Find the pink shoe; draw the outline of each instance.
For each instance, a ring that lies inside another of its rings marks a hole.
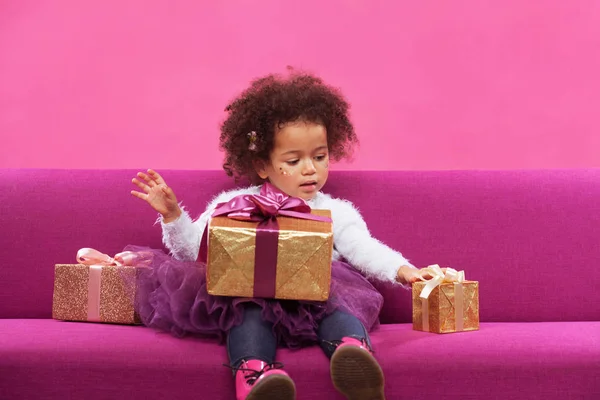
[[[349,400],[385,400],[384,389],[384,375],[369,346],[365,340],[359,340],[345,336],[339,343],[331,358],[330,369],[332,381],[336,389],[345,396]]]
[[[283,365],[279,363],[269,364],[260,360],[251,359],[244,362],[238,367],[235,375],[236,383],[236,400],[294,400],[296,396],[295,389],[295,385],[293,381],[286,372],[282,370]]]

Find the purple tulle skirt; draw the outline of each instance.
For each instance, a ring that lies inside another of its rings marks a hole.
[[[262,318],[272,323],[274,332],[280,345],[295,348],[317,343],[316,330],[321,320],[327,315],[338,309],[356,316],[369,332],[379,324],[378,317],[383,304],[383,297],[363,275],[345,262],[333,261],[330,297],[327,302],[282,300],[277,300],[215,296],[208,294],[206,284],[206,268],[204,264],[196,262],[185,262],[176,260],[161,250],[130,245],[123,250],[137,253],[135,265],[140,266],[135,281],[128,279],[124,280],[135,297],[135,308],[144,325],[181,337],[187,335],[213,336],[223,341],[231,328],[241,323],[243,316],[244,303],[251,302],[258,304],[262,309]]]

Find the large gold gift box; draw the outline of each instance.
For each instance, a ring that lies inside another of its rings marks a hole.
[[[215,295],[239,297],[271,297],[257,295],[254,283],[263,284],[266,278],[273,283],[272,297],[278,299],[325,301],[329,297],[333,243],[332,223],[288,217],[276,217],[279,229],[276,249],[261,245],[257,250],[256,241],[258,223],[236,220],[223,216],[211,218],[208,231],[207,289],[210,294]],[[259,269],[255,269],[255,251],[276,253],[276,269],[271,277],[265,277]],[[312,215],[331,218],[331,214],[329,210],[311,210]]]
[[[133,302],[134,293],[127,293],[124,281],[130,279],[135,280],[137,271],[135,267],[126,266],[69,264],[55,264],[55,273],[52,315],[54,319],[70,321],[83,321],[122,324],[141,324],[139,317],[135,312]]]
[[[475,281],[464,281],[460,283],[443,283],[434,288],[427,299],[422,299],[420,295],[427,282],[417,282],[413,284],[412,289],[413,324],[413,329],[437,333],[449,333],[463,331],[479,330],[479,283]]]

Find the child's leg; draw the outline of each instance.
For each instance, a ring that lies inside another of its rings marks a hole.
[[[353,315],[341,311],[337,311],[323,319],[318,329],[320,344],[327,356],[331,359],[330,369],[333,383],[337,390],[352,400],[381,400],[385,399],[383,390],[384,384],[383,373],[377,361],[373,356],[369,336],[363,324]]]
[[[273,325],[261,319],[262,308],[252,303],[246,303],[243,320],[241,324],[231,329],[227,341],[227,348],[231,366],[234,372],[236,383],[236,400],[273,400],[277,399],[288,400],[295,400],[295,384],[283,370],[281,364],[274,362],[277,345],[276,338],[272,331]]]
[[[318,336],[320,340],[320,346],[330,359],[339,344],[344,337],[354,338],[360,341],[365,340],[369,347],[371,346],[368,334],[362,323],[353,315],[340,311],[336,311],[323,319],[318,329]]]
[[[243,360],[256,359],[272,364],[275,358],[277,344],[275,336],[272,330],[272,324],[262,320],[261,315],[262,309],[257,305],[253,303],[248,303],[245,307],[243,322],[239,325],[232,328],[227,339],[227,346],[230,363],[232,367],[237,368]]]

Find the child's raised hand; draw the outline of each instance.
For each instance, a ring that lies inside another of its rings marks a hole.
[[[142,190],[142,192],[132,190],[131,193],[134,196],[146,201],[151,207],[163,216],[163,221],[166,223],[176,220],[181,214],[181,210],[178,205],[176,197],[172,189],[167,185],[162,177],[156,172],[150,169],[146,173],[140,172],[137,173],[137,178],[133,178],[132,182]]]

